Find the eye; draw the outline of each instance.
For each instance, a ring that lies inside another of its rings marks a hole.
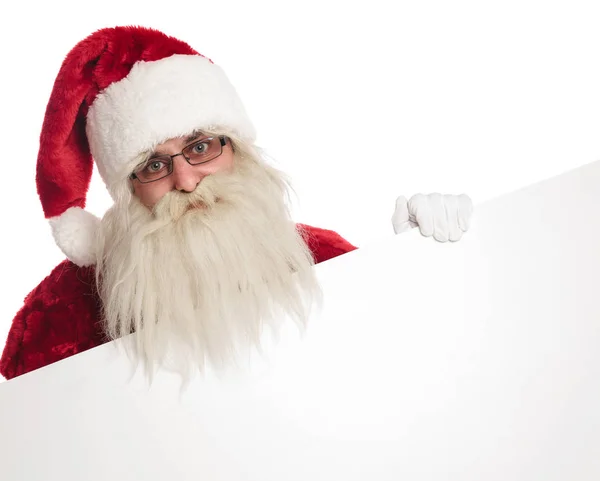
[[[149,173],[154,173],[158,172],[163,169],[166,165],[164,161],[158,160],[152,160],[145,166],[143,170],[147,171]]]
[[[207,142],[200,142],[202,143],[195,144],[192,149],[193,154],[201,154],[205,153],[208,149],[209,147],[209,143]]]

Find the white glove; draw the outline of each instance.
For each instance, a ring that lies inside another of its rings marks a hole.
[[[436,192],[428,195],[416,194],[408,202],[404,196],[397,197],[396,208],[392,220],[395,233],[399,234],[418,226],[422,235],[427,237],[433,236],[436,241],[443,242],[449,241],[454,242],[460,240],[462,236],[470,227],[470,223],[473,210],[472,200],[466,194],[456,195],[443,195]]]

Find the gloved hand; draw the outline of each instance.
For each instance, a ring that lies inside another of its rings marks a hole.
[[[404,196],[397,197],[396,208],[392,220],[395,233],[399,234],[418,226],[422,235],[427,237],[433,236],[436,241],[443,242],[449,241],[454,242],[460,240],[462,236],[470,227],[470,223],[473,210],[472,200],[466,194],[456,195],[444,195],[436,193],[426,195],[420,194],[413,195],[408,202]]]

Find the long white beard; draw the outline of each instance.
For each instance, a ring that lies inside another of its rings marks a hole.
[[[134,196],[123,206],[115,204],[104,216],[98,241],[97,280],[104,311],[105,333],[112,341],[135,331],[135,355],[153,371],[159,365],[178,371],[186,378],[195,370],[203,371],[206,362],[218,367],[234,363],[240,353],[247,354],[248,348],[259,347],[264,328],[276,333],[282,321],[288,317],[303,326],[322,297],[314,271],[312,255],[292,221],[285,200],[287,185],[279,172],[252,157],[236,155],[233,172],[214,174],[204,178],[194,193],[171,192],[160,201],[152,212]]]

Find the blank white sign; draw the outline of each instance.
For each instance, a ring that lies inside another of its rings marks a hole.
[[[600,309],[598,301],[600,262],[600,163],[594,163],[475,207],[472,230],[459,242],[442,244],[421,236],[416,229],[316,266],[326,296],[323,312],[311,320],[308,334],[301,340],[290,327],[279,344],[269,347],[268,358],[245,371],[196,379],[181,396],[176,376],[161,372],[150,390],[139,373],[130,380],[127,358],[110,343],[0,385],[0,478],[8,480],[108,480],[313,481],[482,480],[600,480]]]

